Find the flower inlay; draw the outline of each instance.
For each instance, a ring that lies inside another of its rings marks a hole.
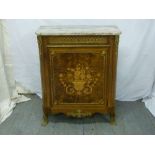
[[[65,89],[66,94],[71,95],[88,95],[92,93],[93,89],[93,88],[97,82],[99,77],[100,77],[100,73],[97,73],[97,74],[87,65],[82,64],[78,63],[74,68],[67,68],[65,72],[59,74],[59,79],[61,83]]]

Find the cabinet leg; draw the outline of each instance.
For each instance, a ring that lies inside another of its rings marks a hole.
[[[45,114],[43,116],[41,125],[44,126],[46,126],[48,123],[48,116],[49,115]]]
[[[110,114],[110,122],[113,126],[115,123],[115,113],[113,112],[111,113]]]

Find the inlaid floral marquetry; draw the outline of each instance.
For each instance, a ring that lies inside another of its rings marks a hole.
[[[98,51],[95,53],[94,51],[87,49],[83,49],[79,48],[75,49],[70,52],[70,48],[54,48],[55,54],[51,54],[50,60],[51,62],[51,66],[53,66],[51,71],[52,77],[54,77],[52,81],[53,81],[54,84],[52,86],[55,91],[54,94],[53,93],[54,97],[55,104],[87,104],[85,103],[92,104],[104,104],[105,96],[105,90],[107,77],[103,75],[106,70],[108,55],[109,54],[102,56],[102,48]],[[108,52],[105,48],[105,53]],[[51,52],[49,53],[52,53],[51,49],[49,49]],[[83,51],[80,54],[79,51]],[[98,63],[98,66],[96,66],[96,63]]]
[[[95,86],[97,82],[99,77],[100,77],[100,73],[94,74],[94,73],[93,69],[89,68],[90,67],[84,64],[77,64],[75,68],[67,68],[65,72],[66,73],[60,73],[59,75],[59,79],[64,88],[66,93],[70,95],[88,95],[92,94],[93,87]]]

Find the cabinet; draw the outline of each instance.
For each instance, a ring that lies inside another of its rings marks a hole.
[[[42,85],[42,95],[43,103],[44,123],[48,123],[48,115],[62,113],[66,115],[79,118],[83,117],[90,116],[96,113],[105,114],[109,114],[111,122],[113,122],[115,118],[115,93],[116,71],[117,58],[118,44],[120,32],[117,27],[91,26],[65,26],[61,27],[42,27],[36,32],[38,41],[40,58],[40,62]]]

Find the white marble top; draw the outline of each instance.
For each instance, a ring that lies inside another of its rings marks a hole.
[[[80,25],[74,26],[68,26],[64,25],[66,26],[41,26],[37,32],[35,33],[38,35],[45,35],[43,36],[48,35],[120,35],[121,33],[121,31],[115,26],[89,26],[83,25],[85,26]]]

